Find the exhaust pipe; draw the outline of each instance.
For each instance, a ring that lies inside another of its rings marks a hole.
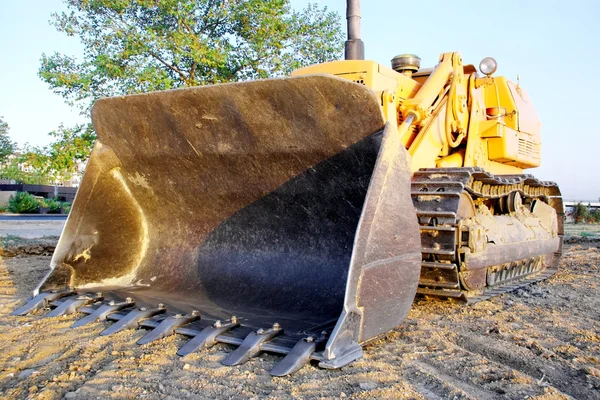
[[[345,60],[364,60],[365,56],[365,48],[364,43],[360,38],[360,9],[359,0],[347,0],[347,25],[348,39],[345,43]]]

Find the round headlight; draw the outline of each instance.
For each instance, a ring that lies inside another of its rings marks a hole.
[[[496,71],[497,67],[497,63],[495,59],[491,57],[487,57],[483,59],[482,59],[479,65],[479,68],[481,72],[485,75],[489,76],[493,74]]]

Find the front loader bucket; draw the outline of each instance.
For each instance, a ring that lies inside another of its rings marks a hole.
[[[34,294],[66,293],[62,303],[78,298],[77,309],[91,315],[86,318],[120,320],[103,334],[141,325],[155,328],[153,336],[142,343],[176,332],[197,338],[195,348],[221,342],[240,345],[223,363],[237,365],[263,350],[289,354],[273,372],[283,376],[311,359],[321,361],[321,366],[335,368],[360,357],[362,343],[397,326],[407,314],[417,289],[421,261],[419,228],[410,196],[410,172],[406,154],[395,129],[384,123],[378,98],[368,88],[342,79],[318,75],[174,90],[98,100],[91,113],[98,139],[76,199],[52,261],[52,270]],[[84,296],[101,290],[104,302]]]

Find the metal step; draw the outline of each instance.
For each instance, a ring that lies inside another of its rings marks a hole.
[[[429,296],[445,297],[452,298],[464,298],[463,292],[459,290],[451,290],[437,289],[423,288],[419,287],[417,290],[417,293],[422,295]]]

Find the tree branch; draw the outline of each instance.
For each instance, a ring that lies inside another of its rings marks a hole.
[[[187,78],[183,72],[179,68],[174,65],[170,64],[163,59],[156,53],[153,51],[148,49],[148,53],[158,61],[164,65],[171,70],[178,74],[183,81],[187,81]]]

